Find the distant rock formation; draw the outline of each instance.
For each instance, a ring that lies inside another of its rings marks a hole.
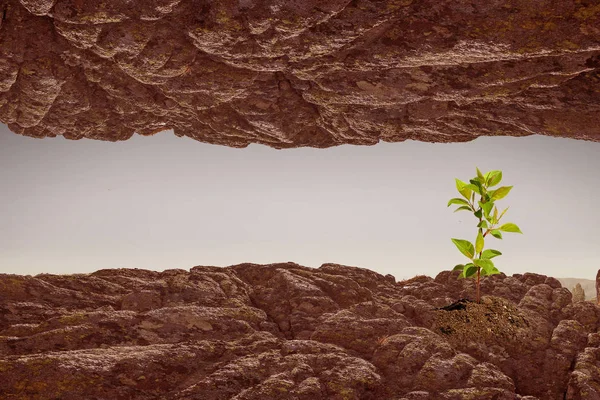
[[[591,279],[575,278],[557,278],[561,283],[562,286],[571,290],[579,283],[583,289],[586,296],[586,301],[593,300],[595,301],[596,297],[596,278]]]
[[[585,292],[580,283],[577,283],[573,289],[572,294],[573,292],[573,302],[579,302],[586,301],[586,296]]]
[[[457,280],[458,271],[443,271],[434,278],[419,276],[401,282],[365,269],[327,263],[316,269],[287,263],[266,265],[244,264],[224,268],[198,266],[188,270],[151,271],[134,269],[101,270],[90,274],[21,276],[0,274],[0,392],[9,399],[183,399],[222,400],[236,398],[247,400],[287,399],[448,400],[462,399],[533,400],[580,400],[600,397],[600,378],[593,372],[600,364],[600,308],[590,302],[572,303],[572,294],[555,279],[538,274],[496,275],[482,279],[482,304],[472,303],[475,292],[474,280]]]
[[[535,134],[600,141],[600,79],[600,11],[595,1],[495,1],[383,0],[379,1],[319,0],[286,1],[280,0],[117,0],[111,1],[63,0],[5,0],[0,3],[0,120],[16,133],[39,138],[61,135],[69,139],[128,140],[135,132],[147,136],[165,130],[203,142],[236,147],[257,143],[277,148],[337,146],[342,144],[371,145],[384,141],[468,142],[480,136],[525,136]]]
[[[577,283],[573,289],[572,292],[573,298],[573,302],[582,302],[586,300],[585,292],[580,283]]]

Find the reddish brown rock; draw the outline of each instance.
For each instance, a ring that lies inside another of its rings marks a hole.
[[[600,270],[598,270],[596,277],[596,286],[597,300],[597,304],[600,305]]]
[[[578,354],[575,365],[569,379],[567,395],[569,399],[580,400],[600,398],[600,386],[597,384],[600,379],[600,333],[593,333],[588,336],[588,343],[586,348]]]
[[[383,0],[318,0],[287,2],[279,0],[224,0],[216,2],[197,0],[145,0],[98,2],[78,0],[5,0],[0,6],[0,118],[13,132],[34,137],[63,136],[70,139],[126,140],[136,132],[148,136],[167,129],[199,141],[236,147],[257,143],[279,148],[307,146],[326,147],[345,143],[371,145],[381,141],[396,142],[408,139],[432,142],[466,142],[485,135],[523,136],[537,134],[600,141],[600,127],[597,116],[600,109],[600,12],[594,1],[535,2],[520,0],[501,2]]]
[[[136,269],[101,270],[90,274],[21,276],[0,274],[0,392],[9,399],[88,398],[135,399],[274,399],[459,400],[467,398],[497,400],[521,400],[590,399],[598,395],[600,308],[589,302],[572,303],[572,295],[553,278],[536,274],[498,275],[482,279],[482,304],[456,300],[474,297],[473,280],[458,280],[456,271],[444,271],[434,278],[422,276],[399,282],[369,270],[328,263],[317,269],[287,263],[267,265],[243,264],[225,268],[201,266],[186,270],[149,271]]]
[[[136,292],[131,293],[123,297],[121,301],[121,309],[125,310],[129,310],[142,312],[151,310],[156,308],[160,308],[162,302],[159,294],[153,291],[145,290],[144,291]]]

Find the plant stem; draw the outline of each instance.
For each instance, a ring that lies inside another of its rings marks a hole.
[[[476,292],[476,301],[479,305],[480,301],[480,267],[478,267],[477,271],[477,275]]]
[[[476,302],[479,304],[481,300],[480,297],[480,282],[481,274],[480,276],[481,267],[477,266],[477,270],[476,293]],[[485,239],[486,235],[491,232],[495,224],[493,224],[487,228],[485,233],[483,233],[483,230],[480,226],[479,231]],[[470,207],[475,213],[475,200],[473,195],[473,202],[468,201]],[[479,222],[481,225],[482,217],[479,217]],[[482,253],[481,251],[479,254],[479,259],[481,259]],[[482,211],[482,207],[480,207],[478,211]],[[483,200],[483,195],[481,195],[481,200]]]
[[[476,293],[476,301],[479,305],[480,301],[480,273],[481,267],[478,266],[477,269]],[[482,221],[482,217],[479,217],[479,223],[480,225]],[[479,231],[481,234],[483,230],[480,226]],[[479,259],[481,259],[482,252],[480,252],[479,255]],[[481,206],[478,211],[483,212]],[[481,199],[483,200],[483,194]],[[482,236],[485,237],[485,235]],[[487,235],[487,230],[486,233]]]

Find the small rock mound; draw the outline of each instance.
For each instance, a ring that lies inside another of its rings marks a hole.
[[[501,298],[484,296],[480,304],[466,299],[462,299],[445,307],[440,308],[436,315],[436,325],[433,330],[447,336],[450,340],[464,343],[476,339],[488,343],[514,340],[518,329],[529,327],[529,323],[514,304],[507,300]]]

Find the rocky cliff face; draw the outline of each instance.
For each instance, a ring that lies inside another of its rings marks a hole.
[[[63,136],[70,139],[128,140],[135,132],[147,136],[166,129],[205,142],[243,148],[252,142],[280,148],[305,146],[327,147],[346,143],[368,145],[381,141],[395,142],[409,139],[432,142],[466,142],[482,135],[547,135],[600,141],[600,7],[594,0],[543,1],[345,0],[115,0],[107,2],[76,0],[4,0],[0,5],[0,120],[16,133],[36,137]]]
[[[474,296],[474,281],[456,280],[457,272],[444,271],[434,278],[422,276],[401,282],[365,269],[326,264],[316,270],[290,263],[267,265],[243,264],[225,268],[205,267],[160,272],[132,269],[103,270],[83,275],[0,276],[0,391],[6,399],[200,399],[205,400],[296,399],[449,400],[470,399],[521,400],[600,399],[600,333],[600,308],[589,302],[573,303],[571,295],[556,279],[534,274],[489,276],[482,281],[483,304],[454,301]]]

